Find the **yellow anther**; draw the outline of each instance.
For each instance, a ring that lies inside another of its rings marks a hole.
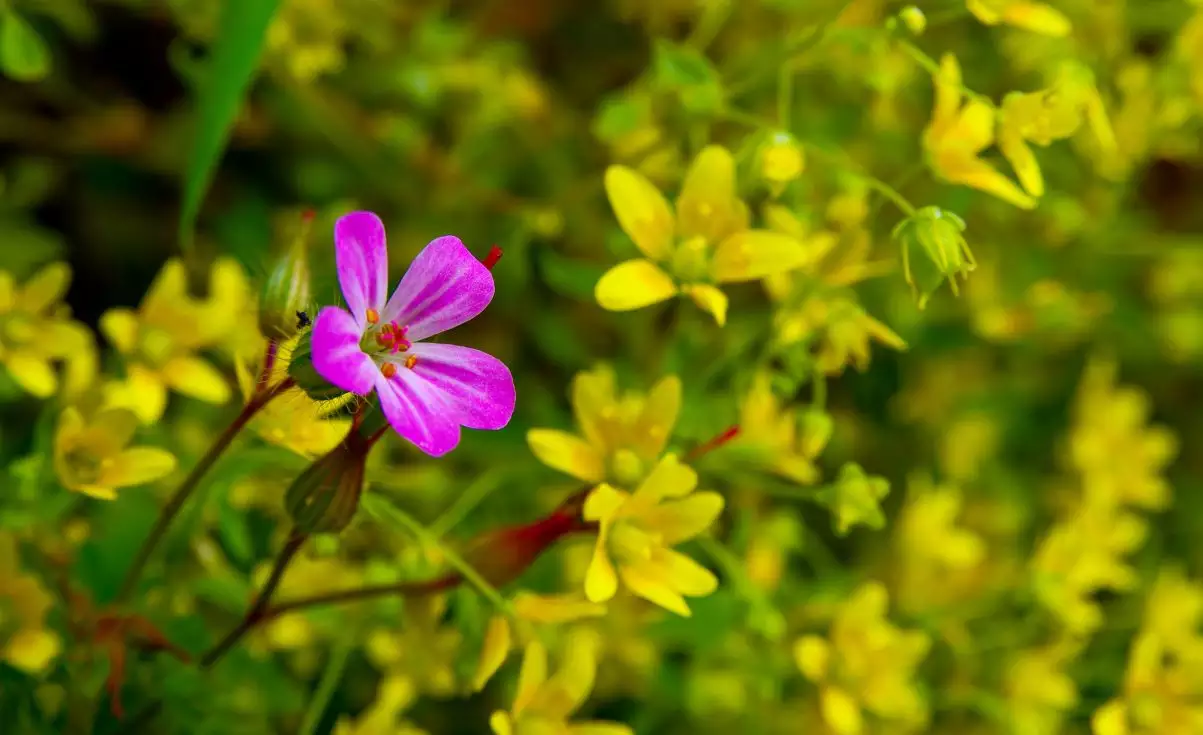
[[[374,324],[378,323],[380,318],[378,311],[372,308],[368,308],[366,312],[366,318],[369,324]]]
[[[387,362],[381,366],[381,373],[387,378],[391,378],[395,376],[397,372],[397,368],[395,364]]]
[[[418,360],[416,356],[410,355],[406,360],[404,364],[406,368],[413,369],[416,364],[417,364]]]

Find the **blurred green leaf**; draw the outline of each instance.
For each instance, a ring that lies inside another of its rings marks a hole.
[[[13,11],[0,13],[0,66],[6,75],[15,80],[25,82],[38,81],[46,76],[50,69],[50,52],[44,40],[31,25]]]
[[[616,140],[625,135],[635,132],[651,115],[650,100],[644,95],[622,94],[607,98],[602,104],[593,123],[593,132],[599,139],[609,142]]]
[[[724,95],[720,75],[707,58],[695,49],[665,41],[658,41],[653,52],[653,75],[658,85],[665,90],[677,93],[684,107],[692,112],[714,112],[721,107]]]
[[[279,4],[279,0],[241,0],[224,4],[216,42],[213,47],[207,71],[201,84],[198,96],[198,127],[185,172],[183,200],[178,234],[182,249],[191,249],[193,230],[203,197],[210,183],[238,111],[254,77],[265,40],[267,29]]]
[[[568,259],[562,256],[550,247],[538,248],[538,263],[542,280],[555,292],[568,297],[587,302],[593,302],[595,285],[606,269],[590,263]]]

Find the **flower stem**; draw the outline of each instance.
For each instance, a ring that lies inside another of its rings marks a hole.
[[[200,668],[207,669],[221,659],[239,639],[262,619],[272,597],[279,585],[288,566],[308,538],[307,534],[293,530],[280,553],[276,559],[268,579],[240,623],[225,636],[222,640],[203,655],[199,662]]]
[[[332,650],[325,670],[306,710],[298,735],[313,735],[318,729],[323,715],[326,710],[345,671],[354,647],[355,629],[347,629]]]
[[[117,605],[126,602],[134,591],[147,563],[172,522],[179,513],[204,476],[212,467],[240,432],[265,405],[294,384],[291,379],[286,379],[272,388],[256,395],[246,404],[235,419],[220,435],[179,486],[163,508],[147,536],[138,550],[126,573],[116,598]]]
[[[433,594],[454,588],[463,582],[463,577],[456,572],[430,580],[418,582],[411,581],[370,586],[312,596],[281,603],[270,607],[263,612],[256,624],[264,623],[284,615],[316,607],[356,602],[391,596],[416,597]]]

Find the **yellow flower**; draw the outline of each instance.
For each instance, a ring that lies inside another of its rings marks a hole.
[[[72,272],[65,263],[54,263],[44,267],[19,287],[8,272],[0,271],[0,364],[23,390],[39,398],[49,397],[59,388],[59,381],[52,364],[60,361],[65,364],[64,387],[67,392],[76,393],[89,385],[95,375],[97,362],[96,347],[91,333],[82,325],[70,319],[68,308],[61,302],[70,282]]]
[[[863,525],[879,530],[886,522],[879,503],[889,492],[889,482],[881,477],[867,475],[860,466],[854,463],[846,463],[842,468],[835,482],[819,491],[815,498],[832,512],[835,532],[841,536],[846,535],[854,525]]]
[[[723,508],[723,498],[715,492],[693,492],[697,484],[697,474],[671,454],[664,457],[633,494],[602,484],[595,488],[586,500],[583,513],[585,519],[600,523],[594,552],[585,580],[586,597],[593,602],[604,602],[616,595],[619,579],[634,594],[682,616],[691,615],[683,596],[703,596],[711,594],[717,587],[717,580],[712,573],[689,557],[675,551],[670,547],[698,535],[713,523]]]
[[[1203,610],[1203,590],[1187,581],[1177,569],[1167,569],[1162,572],[1147,601],[1144,622],[1129,652],[1129,660],[1121,696],[1104,704],[1092,717],[1094,735],[1188,735],[1203,731],[1203,701],[1198,697],[1203,688],[1203,636],[1199,632],[1200,614]]]
[[[0,532],[0,660],[24,672],[35,675],[45,672],[61,650],[61,640],[46,624],[46,616],[53,603],[53,597],[34,576],[21,573],[16,540],[9,534]]]
[[[1086,121],[1094,133],[1103,155],[1115,155],[1117,145],[1100,95],[1089,70],[1073,61],[1062,65],[1055,83],[1046,89],[1028,93],[1013,92],[1004,97],[998,117],[998,146],[1011,165],[1024,189],[1034,198],[1044,195],[1044,182],[1039,166],[1028,142],[1047,147],[1054,141],[1068,138],[1076,133]]]
[[[347,436],[350,425],[349,419],[330,417],[354,397],[349,393],[345,399],[331,402],[319,402],[310,398],[303,389],[294,387],[283,392],[259,410],[248,426],[265,440],[308,458],[322,457]],[[288,377],[288,366],[300,336],[278,343],[275,357],[267,382],[268,387],[275,385]],[[235,360],[237,382],[243,399],[249,401],[255,390],[261,366],[252,371],[242,360]]]
[[[1093,597],[1101,590],[1124,591],[1132,589],[1138,583],[1135,571],[1125,559],[1142,546],[1147,534],[1147,525],[1140,516],[1121,510],[1111,501],[1087,498],[1081,505],[1071,510],[1068,517],[1056,524],[1038,545],[1032,560],[1033,586],[1037,599],[1060,620],[1068,632],[1082,634],[1096,630],[1103,620],[1101,608]]]
[[[1073,429],[1070,438],[1070,450],[1073,467],[1080,474],[1085,492],[1098,497],[1154,510],[1165,508],[1171,500],[1171,490],[1162,473],[1177,453],[1177,439],[1171,431],[1163,426],[1147,425],[1150,409],[1147,395],[1135,388],[1115,386],[1117,366],[1109,362],[1095,362],[1088,367],[1080,385]]]
[[[798,414],[786,410],[772,390],[771,377],[767,372],[759,372],[754,376],[752,385],[740,404],[739,424],[740,430],[735,446],[748,447],[756,454],[759,461],[777,473],[799,484],[812,484],[819,479],[819,473],[814,461],[822,451],[830,438],[833,428],[830,416],[818,411],[808,411]]]
[[[1042,34],[1057,37],[1068,35],[1072,30],[1072,26],[1068,18],[1058,10],[1046,4],[1027,0],[966,0],[966,5],[971,13],[983,24],[992,25],[1004,24]]]
[[[995,110],[989,101],[974,97],[962,107],[963,91],[959,64],[953,54],[946,54],[941,61],[939,73],[934,79],[935,97],[932,119],[924,132],[923,143],[933,170],[940,176],[950,182],[975,188],[998,197],[1024,210],[1035,207],[1035,200],[1022,191],[1015,183],[980,158],[980,154],[994,142]]]
[[[595,483],[608,479],[620,485],[633,485],[641,479],[663,451],[676,420],[681,400],[681,382],[675,375],[667,376],[658,381],[646,395],[630,392],[618,397],[614,372],[609,366],[599,365],[592,370],[579,373],[574,377],[571,392],[574,414],[582,436],[552,429],[534,429],[528,432],[527,439],[533,453],[544,464],[586,482]]]
[[[795,661],[805,677],[820,686],[819,701],[824,722],[838,735],[858,735],[866,730],[865,711],[894,727],[890,731],[922,729],[928,718],[927,705],[912,681],[915,671],[927,654],[931,642],[925,633],[898,629],[886,618],[888,594],[884,586],[875,581],[861,585],[838,609],[827,638],[811,635],[801,637],[794,646]]]
[[[966,574],[981,564],[986,552],[985,541],[977,534],[958,525],[962,509],[962,497],[958,488],[934,485],[930,478],[916,475],[910,481],[907,502],[900,514],[896,528],[899,604],[904,610],[911,611],[948,606],[959,592],[958,584]]]
[[[794,138],[787,133],[779,132],[771,136],[761,147],[759,153],[760,175],[769,185],[774,195],[779,195],[785,185],[802,175],[805,165],[805,156],[802,148]]]
[[[1075,683],[1065,670],[1077,653],[1077,646],[1067,641],[1043,648],[1019,651],[1011,660],[1006,670],[1004,681],[1011,723],[1015,732],[1027,735],[1055,735],[1060,732],[1063,720],[1078,704],[1078,690]]]
[[[528,644],[524,656],[516,694],[510,710],[494,712],[490,719],[490,726],[495,735],[633,735],[633,729],[618,723],[596,721],[575,724],[568,721],[571,716],[587,699],[593,687],[597,666],[597,640],[593,637],[582,633],[569,638],[561,668],[552,676],[548,676],[547,650],[537,641]]]
[[[726,149],[713,145],[701,150],[687,173],[674,210],[656,187],[639,173],[622,165],[610,165],[605,174],[605,189],[620,226],[645,256],[618,264],[605,273],[596,285],[595,298],[604,309],[620,311],[639,309],[684,293],[722,325],[726,323],[727,297],[716,285],[753,280],[799,267],[811,256],[799,241],[779,233],[749,229],[747,206],[736,196],[735,161]]]
[[[555,625],[605,615],[606,606],[586,600],[579,592],[556,595],[542,595],[520,590],[512,600],[515,618],[521,623],[529,623]],[[480,658],[472,682],[473,691],[481,691],[506,660],[513,644],[514,632],[507,616],[499,614],[492,617],[486,627]]]
[[[54,438],[54,466],[59,480],[68,489],[106,500],[116,499],[116,488],[146,484],[170,474],[176,468],[176,459],[170,452],[156,447],[130,446],[138,425],[138,419],[132,412],[121,408],[101,409],[87,418],[76,407],[66,407],[61,414]]]
[[[161,270],[136,312],[126,308],[111,309],[101,317],[100,328],[125,360],[126,380],[106,385],[106,398],[110,405],[130,408],[145,424],[157,421],[165,409],[168,389],[211,403],[223,403],[230,398],[229,384],[220,372],[196,354],[199,350],[213,346],[233,329],[243,304],[232,304],[225,298],[234,272],[242,272],[237,263],[223,258],[214,266],[211,299],[198,301],[188,293],[184,264],[173,258]]]

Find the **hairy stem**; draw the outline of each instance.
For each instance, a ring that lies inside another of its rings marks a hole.
[[[133,593],[150,558],[172,523],[203,478],[250,420],[269,402],[293,384],[292,379],[286,379],[269,390],[259,393],[248,402],[234,420],[220,435],[179,486],[163,508],[147,536],[138,550],[126,573],[116,599],[117,605],[126,602]]]

